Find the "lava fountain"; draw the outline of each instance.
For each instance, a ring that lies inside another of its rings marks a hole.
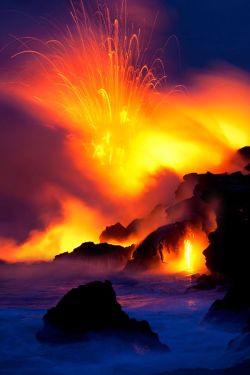
[[[136,27],[127,19],[127,1],[122,1],[118,11],[111,7],[97,3],[96,11],[92,14],[86,10],[82,0],[71,6],[71,26],[56,28],[50,39],[40,39],[29,37],[18,38],[20,49],[11,57],[24,65],[18,85],[3,85],[4,89],[47,113],[55,125],[66,130],[65,145],[68,157],[73,163],[81,176],[86,175],[101,189],[104,199],[109,201],[111,206],[126,208],[125,220],[128,222],[152,207],[145,207],[144,194],[157,184],[157,174],[167,170],[180,178],[183,174],[194,171],[203,172],[209,169],[215,172],[234,169],[229,161],[234,151],[250,143],[250,137],[248,129],[250,89],[243,73],[227,70],[196,76],[189,91],[179,86],[172,88],[167,86],[164,58],[160,56],[152,59],[148,42],[140,27]],[[74,247],[88,236],[81,237],[81,231],[72,237],[73,215],[66,215],[60,223],[52,223],[42,232],[32,231],[25,244],[18,245],[13,253],[16,258],[30,259],[35,245],[43,238],[44,254],[39,251],[39,258],[49,258],[56,253]],[[65,213],[72,210],[82,217],[86,223],[88,214],[91,220],[88,240],[96,240],[105,221],[114,219],[92,209],[82,201],[60,191]],[[184,269],[195,271],[195,239],[184,239],[183,254]],[[15,246],[8,238],[5,242],[5,249]],[[93,234],[94,224],[97,229]],[[66,240],[61,242],[62,235]]]

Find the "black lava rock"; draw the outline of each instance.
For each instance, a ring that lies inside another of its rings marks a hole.
[[[203,274],[193,278],[194,283],[191,288],[191,289],[204,290],[208,290],[215,289],[219,284],[220,286],[219,280],[218,280],[214,277],[211,275]]]
[[[133,258],[128,263],[124,271],[132,272],[136,271],[141,272],[157,269],[165,263],[167,264],[170,253],[174,253],[178,256],[179,249],[182,248],[184,239],[188,236],[191,231],[196,229],[200,229],[200,223],[184,220],[173,224],[169,224],[161,227],[151,233],[141,242],[133,253]]]
[[[55,257],[54,261],[58,262],[59,261],[63,262],[72,261],[80,261],[87,263],[91,263],[91,266],[93,269],[98,268],[99,265],[103,267],[103,269],[107,270],[114,270],[123,269],[127,262],[130,257],[134,247],[133,245],[126,247],[105,243],[95,244],[92,242],[85,242],[71,252],[67,252],[60,254]]]
[[[231,174],[215,174],[209,173],[198,176],[198,182],[194,190],[194,195],[209,204],[213,204],[215,210],[217,225],[217,229],[213,232],[209,234],[209,245],[204,252],[207,267],[215,277],[220,277],[228,287],[228,292],[224,298],[215,302],[210,309],[206,317],[207,320],[213,321],[220,317],[219,322],[224,321],[228,317],[232,321],[238,318],[242,319],[242,324],[244,324],[250,305],[250,276],[249,272],[250,254],[250,175],[245,175],[240,172],[236,172]],[[244,155],[248,156],[250,148],[244,148]]]
[[[151,350],[168,351],[168,347],[160,342],[157,334],[152,331],[148,321],[139,321],[130,318],[126,313],[122,311],[120,304],[116,301],[116,295],[111,283],[108,281],[103,282],[95,281],[71,290],[60,300],[56,306],[48,310],[44,317],[44,326],[42,330],[37,333],[37,339],[42,342],[55,343],[60,343],[77,341],[91,338],[91,335],[101,335],[102,338],[109,337],[116,338],[125,342],[137,349],[141,347],[143,351]]]
[[[137,218],[130,222],[127,227],[123,226],[122,224],[118,222],[114,225],[108,226],[104,229],[99,238],[101,242],[111,242],[115,241],[119,243],[130,240],[136,237],[137,239],[138,237],[142,238],[151,231],[155,230],[158,226],[162,224],[162,222],[166,223],[165,212],[165,207],[160,204],[156,206],[149,214],[142,218]]]

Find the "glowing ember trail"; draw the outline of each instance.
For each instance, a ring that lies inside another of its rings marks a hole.
[[[112,190],[114,196],[136,196],[142,193],[146,186],[152,184],[152,176],[164,168],[171,169],[181,176],[191,171],[203,172],[208,169],[217,169],[230,155],[232,151],[248,143],[250,133],[247,131],[248,115],[245,105],[249,98],[249,88],[245,86],[230,73],[230,78],[221,75],[202,77],[197,80],[196,92],[188,96],[178,87],[173,90],[166,90],[166,76],[163,61],[159,58],[153,59],[151,63],[147,45],[139,26],[137,30],[127,20],[126,2],[122,2],[120,12],[116,13],[107,7],[98,5],[97,11],[91,18],[81,2],[78,7],[72,5],[71,17],[74,25],[61,30],[61,39],[53,38],[45,41],[32,38],[21,38],[21,51],[15,54],[12,58],[29,57],[29,69],[22,78],[25,83],[25,89],[20,88],[19,95],[35,102],[53,115],[58,123],[70,132],[67,147],[79,170],[86,174],[86,164],[90,165],[88,172],[99,183],[100,179],[105,179],[108,186],[103,186],[103,190]]]
[[[140,28],[137,32],[127,26],[126,11],[126,2],[123,2],[119,15],[113,16],[109,8],[99,5],[95,16],[91,20],[81,1],[79,9],[72,4],[71,16],[73,21],[72,29],[67,28],[62,40],[52,39],[45,42],[28,38],[20,39],[24,49],[12,57],[28,54],[39,60],[38,80],[32,83],[29,95],[37,100],[39,104],[48,108],[57,114],[61,113],[64,126],[80,132],[84,138],[82,145],[82,153],[86,152],[103,165],[115,164],[121,166],[134,135],[146,120],[147,113],[153,100],[152,96],[165,78],[163,64],[160,59],[156,59],[149,65],[144,62],[144,51],[141,46]],[[31,47],[35,42],[35,48]]]

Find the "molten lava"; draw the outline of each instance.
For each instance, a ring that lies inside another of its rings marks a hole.
[[[208,246],[208,239],[206,234],[202,231],[198,231],[194,232],[192,230],[187,237],[181,239],[179,247],[170,251],[164,250],[164,263],[162,269],[163,272],[172,273],[176,273],[183,272],[188,275],[195,273],[205,272],[206,268],[204,262],[203,250]]]
[[[184,243],[185,253],[187,269],[189,271],[193,270],[192,269],[192,245],[190,241],[191,240],[185,240]]]

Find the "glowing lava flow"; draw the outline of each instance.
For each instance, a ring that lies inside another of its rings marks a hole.
[[[185,252],[186,261],[187,271],[191,271],[192,269],[192,248],[191,241],[189,240],[184,240],[184,244]]]

